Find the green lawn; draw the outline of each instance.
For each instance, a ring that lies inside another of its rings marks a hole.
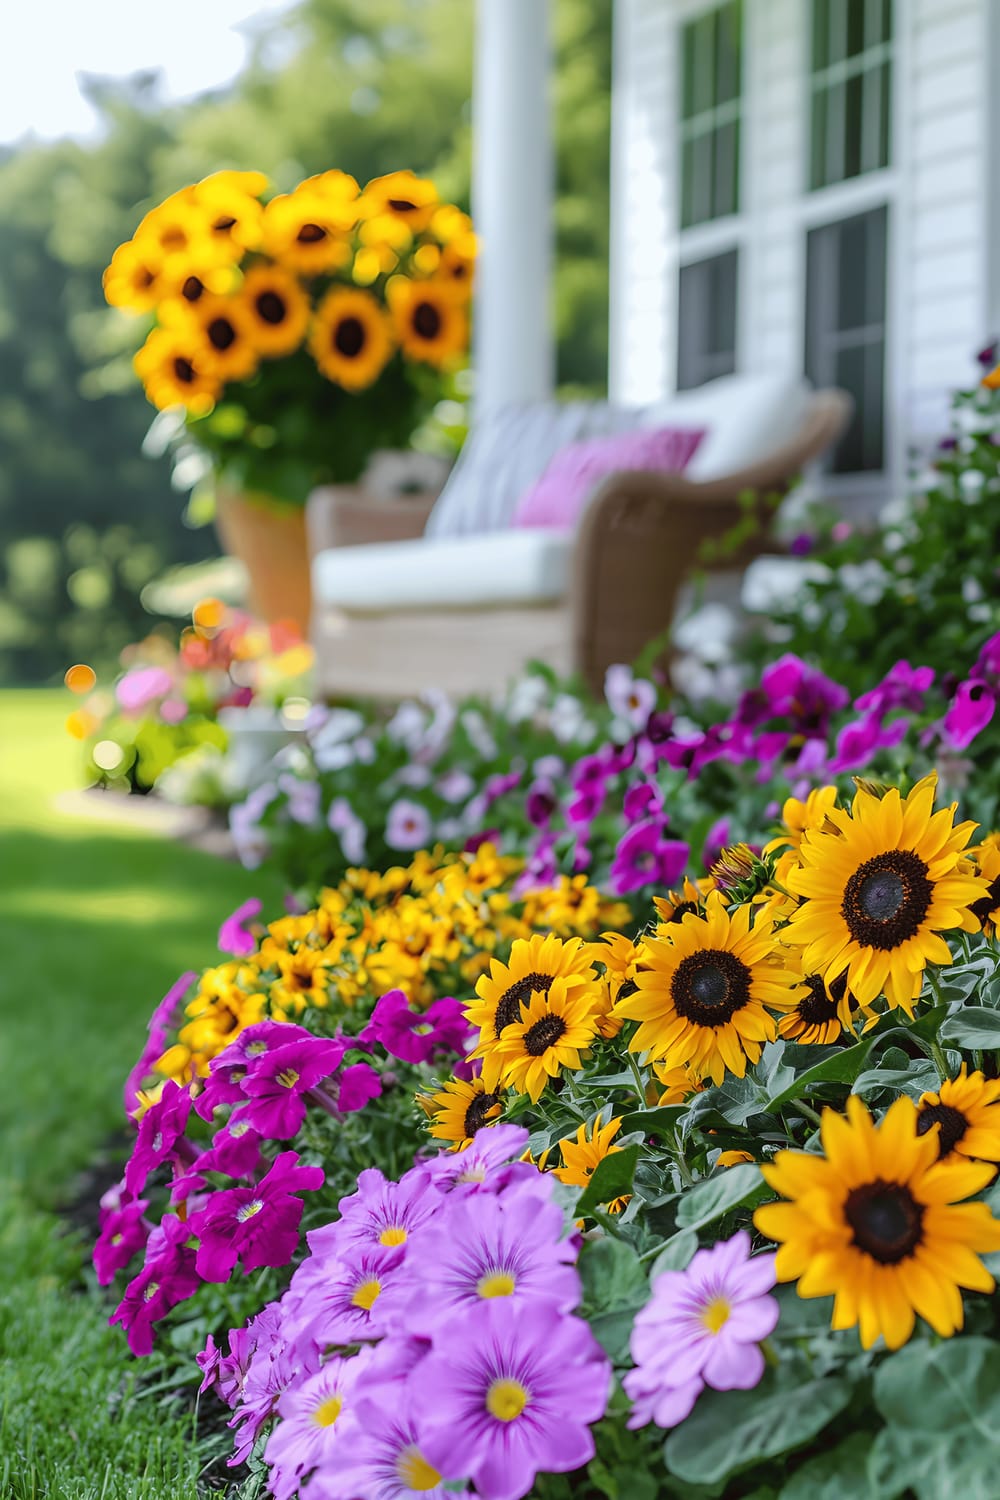
[[[0,692],[0,1135],[0,1494],[13,1500],[138,1500],[142,1497],[194,1498],[204,1455],[181,1403],[137,1377],[120,1332],[106,1328],[108,1305],[94,1286],[84,1243],[68,1233],[58,1211],[101,1146],[122,1122],[121,1085],[142,1044],[149,1012],[180,971],[212,962],[219,921],[250,894],[261,894],[267,910],[279,910],[280,892],[275,881],[127,827],[59,814],[51,805],[55,794],[76,784],[76,745],[62,731],[68,695],[49,692]]]

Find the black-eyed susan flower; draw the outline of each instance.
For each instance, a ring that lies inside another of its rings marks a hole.
[[[393,276],[388,283],[386,292],[398,341],[407,358],[441,368],[455,364],[466,352],[468,345],[468,319],[464,303],[449,283],[440,279],[412,280],[402,276]]]
[[[253,325],[253,337],[257,349],[263,357],[274,357],[288,354],[298,347],[304,338],[310,315],[309,299],[296,279],[279,267],[259,265],[248,271],[241,288],[240,297],[248,311]]]
[[[522,1001],[519,1019],[504,1028],[503,1033],[489,1048],[484,1059],[484,1078],[490,1062],[490,1077],[495,1069],[502,1084],[537,1101],[549,1081],[565,1069],[578,1070],[581,1065],[581,1053],[591,1046],[598,1034],[598,991],[592,987],[581,989],[562,978],[556,978],[546,992],[534,992],[529,1001]]]
[[[159,260],[164,281],[178,287],[192,270],[201,273],[232,262],[233,248],[227,239],[213,235],[210,210],[197,201],[194,187],[188,187],[173,194],[144,216],[135,232],[134,243],[139,254]]]
[[[179,404],[197,416],[207,413],[213,406],[222,388],[222,380],[212,356],[192,334],[155,328],[134,358],[134,367],[142,380],[148,399],[161,410]]]
[[[622,1122],[620,1117],[603,1121],[601,1112],[589,1126],[585,1123],[578,1128],[575,1138],[558,1142],[564,1165],[554,1169],[554,1175],[565,1184],[585,1188],[600,1162],[608,1156],[622,1150],[619,1145],[614,1144],[614,1138],[620,1130]],[[608,1212],[615,1214],[623,1211],[629,1200],[629,1195],[624,1195],[610,1201],[606,1206]]]
[[[416,1101],[430,1121],[429,1132],[433,1137],[450,1143],[455,1150],[461,1150],[468,1146],[479,1131],[497,1121],[502,1111],[502,1091],[495,1089],[488,1089],[481,1077],[468,1080],[454,1078],[445,1082],[441,1089],[430,1095],[418,1095]]]
[[[780,1037],[804,1044],[827,1044],[835,1042],[846,1032],[850,1032],[858,1009],[858,1001],[848,990],[846,974],[841,974],[828,983],[820,973],[805,973],[800,976],[804,988],[792,1008],[781,1015],[778,1028]]]
[[[918,1102],[917,1134],[921,1136],[938,1127],[938,1153],[941,1160],[960,1160],[964,1158],[1000,1164],[1000,1080],[987,1080],[979,1070],[969,1074],[964,1063],[955,1079],[944,1081],[937,1093],[925,1092]]]
[[[412,235],[428,227],[438,203],[437,189],[429,179],[421,178],[408,170],[401,170],[371,180],[365,188],[360,201],[361,214],[367,221],[389,218],[403,225]]]
[[[616,1004],[618,1015],[639,1022],[628,1048],[668,1067],[689,1064],[697,1075],[721,1083],[727,1069],[742,1078],[748,1064],[758,1061],[763,1042],[775,1039],[777,1025],[767,1006],[785,1012],[797,999],[796,982],[775,939],[771,920],[762,913],[751,928],[751,908],[745,905],[728,912],[717,892],[707,899],[705,916],[686,915],[679,925],[659,927],[656,936],[644,940],[648,968],[636,976],[637,992]]]
[[[207,294],[192,304],[186,305],[186,313],[179,313],[181,327],[186,316],[210,356],[215,373],[225,382],[247,378],[256,370],[259,361],[254,322],[248,309],[239,297],[223,297]],[[172,316],[172,309],[163,309],[164,323]]]
[[[483,1075],[489,1087],[495,1087],[499,1074],[499,1065],[493,1053],[496,1043],[509,1027],[522,1021],[522,1005],[528,1005],[534,996],[547,994],[558,979],[564,980],[568,992],[588,992],[597,1000],[597,978],[589,950],[578,937],[562,940],[552,934],[514,940],[507,963],[491,958],[488,974],[482,974],[476,985],[477,999],[465,1006],[465,1016],[471,1026],[480,1028],[479,1042],[472,1056],[483,1058]]]
[[[220,171],[207,177],[197,184],[194,193],[195,202],[206,211],[210,238],[227,246],[233,259],[239,261],[245,251],[259,248],[263,237],[263,205],[258,199],[267,186],[267,179],[261,172]]]
[[[978,930],[979,922],[970,908],[987,893],[986,882],[971,876],[965,851],[975,824],[954,825],[955,804],[932,813],[937,778],[932,774],[918,783],[904,800],[894,787],[882,797],[859,786],[850,813],[834,809],[827,813],[830,830],[808,831],[801,841],[798,867],[788,873],[789,886],[804,902],[792,912],[784,940],[801,947],[804,970],[822,974],[828,983],[846,971],[848,989],[866,1006],[881,994],[912,1017],[927,963],[949,964],[953,957],[941,933],[950,929]]]
[[[988,835],[978,847],[969,851],[977,874],[988,883],[988,893],[972,904],[971,911],[981,922],[984,932],[995,937],[1000,916],[1000,834],[994,832]]]
[[[797,1281],[800,1297],[835,1296],[832,1327],[837,1330],[859,1326],[862,1346],[869,1349],[881,1334],[892,1350],[909,1340],[918,1313],[942,1338],[952,1335],[964,1325],[960,1288],[991,1293],[995,1281],[977,1256],[1000,1249],[1000,1225],[985,1204],[961,1202],[984,1188],[994,1175],[992,1165],[938,1159],[937,1133],[917,1134],[917,1108],[907,1096],[897,1100],[877,1127],[859,1097],[847,1100],[847,1118],[825,1109],[821,1129],[823,1155],[785,1150],[761,1170],[769,1185],[789,1201],[758,1207],[753,1219],[760,1232],[779,1243],[776,1266],[778,1281]]]
[[[303,186],[290,194],[278,195],[266,205],[263,222],[263,247],[266,253],[285,268],[307,277],[344,267],[352,255],[347,235],[356,218],[356,211],[349,201]]]
[[[393,342],[389,323],[378,302],[371,294],[359,289],[337,287],[328,292],[318,307],[310,339],[310,349],[321,372],[334,382],[349,390],[359,390],[370,386],[378,377],[392,354]]]
[[[164,292],[162,272],[163,258],[150,242],[144,248],[131,240],[119,245],[103,275],[104,294],[109,304],[131,312],[146,312],[154,309]]]

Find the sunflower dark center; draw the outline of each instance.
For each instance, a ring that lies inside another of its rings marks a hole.
[[[634,979],[630,978],[625,980],[617,991],[616,1000],[619,1001],[629,997],[638,991],[638,985]]]
[[[838,977],[831,989],[839,985],[839,996],[835,998],[827,992],[822,976],[814,974],[807,977],[805,981],[809,993],[799,1001],[797,1008],[798,1014],[802,1021],[810,1025],[818,1025],[837,1019],[839,999],[843,996],[844,983],[843,976]]]
[[[137,285],[142,289],[148,289],[154,284],[156,277],[147,267],[140,267],[135,274],[135,280]]]
[[[911,850],[892,850],[876,856],[862,864],[849,879],[844,890],[841,911],[851,935],[860,945],[886,951],[896,948],[916,934],[931,904],[933,889],[925,862]]]
[[[675,923],[679,924],[685,915],[697,913],[697,908],[696,903],[692,901],[683,901],[676,906],[668,919],[668,923]]]
[[[184,299],[192,303],[198,301],[205,289],[204,285],[199,277],[192,275],[186,278],[181,288],[181,294]]]
[[[904,1185],[878,1179],[850,1191],[845,1204],[845,1215],[853,1233],[853,1244],[882,1264],[895,1264],[911,1255],[921,1242],[923,1231],[923,1208]]]
[[[173,362],[173,368],[176,379],[182,383],[187,384],[193,383],[196,377],[195,369],[191,362],[182,356],[177,356]]]
[[[561,1016],[554,1014],[546,1014],[526,1030],[523,1040],[525,1050],[531,1057],[539,1057],[556,1044],[566,1031],[566,1023]]]
[[[1000,903],[1000,875],[990,883],[988,895],[973,903],[969,910],[983,923],[987,920]]]
[[[415,307],[412,320],[414,329],[420,337],[429,340],[434,339],[440,332],[442,320],[438,309],[428,302],[421,302]]]
[[[311,244],[317,243],[326,238],[327,232],[325,228],[312,222],[307,222],[300,227],[296,237],[300,243]]]
[[[500,1095],[495,1092],[485,1092],[474,1097],[466,1110],[464,1121],[464,1131],[466,1137],[471,1138],[485,1125],[490,1111],[499,1101]]]
[[[212,319],[207,328],[207,334],[210,342],[216,350],[225,351],[233,345],[237,337],[236,329],[229,319],[220,316]]]
[[[916,1128],[918,1136],[923,1136],[936,1124],[940,1124],[939,1145],[939,1159],[948,1155],[965,1135],[969,1123],[963,1113],[952,1106],[940,1104],[923,1106],[919,1109]]]
[[[285,320],[287,313],[287,306],[284,299],[276,292],[272,290],[261,292],[255,299],[255,307],[261,320],[272,325],[278,325]]]
[[[401,198],[392,198],[387,201],[389,208],[395,212],[403,213],[415,211],[416,205],[409,200]]]
[[[335,329],[333,343],[338,353],[348,358],[356,357],[361,351],[366,339],[364,326],[358,317],[345,317],[338,322]]]
[[[678,965],[671,982],[671,993],[677,1013],[694,1024],[705,1027],[717,1027],[727,1024],[734,1014],[750,1001],[750,972],[737,956],[728,951],[706,949],[687,956]]]
[[[540,993],[547,996],[555,976],[532,972],[518,980],[503,993],[498,1001],[494,1021],[494,1029],[497,1037],[510,1025],[521,1021],[521,1002],[528,1003],[533,993]]]

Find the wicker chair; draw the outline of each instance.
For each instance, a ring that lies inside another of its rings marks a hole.
[[[597,691],[609,664],[632,661],[650,641],[670,631],[682,585],[700,567],[741,568],[776,546],[771,527],[776,503],[805,465],[819,458],[841,434],[852,410],[849,398],[837,390],[813,393],[797,434],[766,457],[724,477],[698,482],[676,475],[636,471],[613,473],[596,488],[573,538],[568,589],[562,598],[539,603],[480,606],[437,604],[396,609],[388,592],[379,609],[344,607],[314,591],[312,635],[317,652],[318,691],[329,698],[354,694],[395,700],[432,687],[454,694],[494,691],[533,660],[542,660],[561,673],[578,673]],[[327,549],[420,538],[435,498],[429,495],[376,503],[357,489],[330,487],[315,491],[306,510],[310,550],[314,559]],[[488,548],[489,537],[474,539]]]

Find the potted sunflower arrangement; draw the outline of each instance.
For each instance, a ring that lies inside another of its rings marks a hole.
[[[104,275],[105,298],[114,306],[154,320],[134,363],[152,405],[179,413],[175,436],[196,447],[211,461],[221,539],[249,568],[254,605],[266,619],[291,618],[307,624],[309,591],[303,505],[317,484],[356,482],[375,448],[403,448],[444,392],[445,376],[466,358],[475,239],[468,215],[440,199],[433,182],[403,170],[372,180],[364,189],[346,172],[331,170],[306,179],[290,192],[273,195],[262,172],[220,171],[171,195],[143,217],[133,237],[117,249]]]

